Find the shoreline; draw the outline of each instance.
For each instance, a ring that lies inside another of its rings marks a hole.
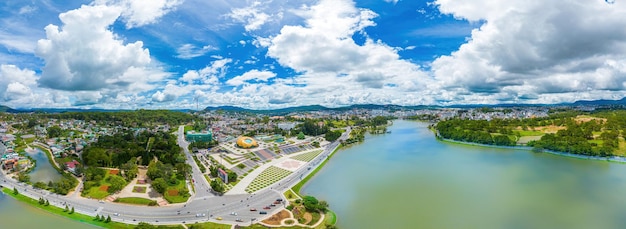
[[[612,162],[619,163],[626,163],[626,157],[622,157],[616,156],[608,157],[590,156],[561,152],[549,150],[544,150],[540,152],[533,152],[533,148],[531,147],[518,145],[514,146],[503,146],[483,144],[470,142],[466,142],[449,139],[444,138],[435,136],[438,141],[450,143],[454,143],[458,144],[476,146],[492,148],[509,149],[516,149],[529,151],[534,153],[548,153],[554,155],[573,158],[585,160],[592,160]]]

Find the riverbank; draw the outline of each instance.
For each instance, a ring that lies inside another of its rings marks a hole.
[[[622,157],[616,156],[608,157],[590,156],[560,152],[548,150],[543,150],[540,152],[535,152],[536,153],[547,153],[555,155],[574,158],[586,160],[595,160],[612,162],[621,163],[626,163],[626,157]],[[518,145],[516,146],[502,146],[483,144],[470,142],[466,142],[449,139],[443,138],[436,135],[436,139],[439,141],[450,143],[466,145],[485,147],[493,148],[510,149],[516,149],[529,151],[533,152],[533,147],[523,146]]]

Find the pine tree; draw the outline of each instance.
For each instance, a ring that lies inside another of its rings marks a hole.
[[[69,209],[67,205],[65,205],[65,207],[64,212],[70,211],[69,210]]]
[[[110,215],[108,215],[105,221],[105,223],[109,223],[111,220],[111,219]]]
[[[50,204],[48,200],[46,198],[45,205],[45,206],[49,206]]]
[[[97,221],[101,220],[100,219],[99,215],[96,215],[94,220]]]
[[[19,192],[16,187],[14,187],[13,192],[14,195],[18,195],[19,193]]]
[[[73,214],[75,210],[74,207],[72,207],[70,212],[69,213],[69,214]]]

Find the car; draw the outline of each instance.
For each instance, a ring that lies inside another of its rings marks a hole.
[[[114,216],[120,216],[122,215],[118,213],[114,213]]]
[[[257,211],[257,209],[255,208],[250,208],[250,211]]]
[[[281,202],[284,200],[280,198],[279,198],[275,200]]]
[[[238,218],[234,221],[239,222],[243,222],[243,220],[239,218]]]
[[[265,211],[260,211],[259,214],[267,214],[267,212]]]
[[[222,220],[222,217],[217,217],[216,219],[218,220]]]
[[[272,203],[276,204],[280,204],[282,202],[280,201],[276,201]]]
[[[271,209],[270,206],[266,206],[262,209]]]
[[[237,216],[237,213],[236,212],[232,212],[229,214],[236,216]]]
[[[277,205],[275,204],[271,204],[268,206],[274,207]]]

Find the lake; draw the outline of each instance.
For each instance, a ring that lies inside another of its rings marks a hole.
[[[585,160],[515,149],[500,149],[443,142],[436,140],[426,123],[397,120],[389,129],[391,134],[367,136],[364,143],[339,150],[318,174],[302,188],[302,192],[326,200],[338,216],[338,227],[347,229],[383,228],[626,228],[626,165],[601,161]]]
[[[49,180],[50,181],[57,181],[61,179],[62,175],[57,172],[50,163],[47,157],[43,151],[38,148],[33,148],[35,149],[27,151],[27,154],[33,158],[36,162],[36,166],[29,174],[31,182],[34,183],[39,181],[43,182],[47,184]]]
[[[12,198],[1,192],[0,193],[0,222],[2,222],[2,228],[54,228],[73,229],[96,228],[95,226],[70,220],[61,216],[55,215],[20,202]]]

